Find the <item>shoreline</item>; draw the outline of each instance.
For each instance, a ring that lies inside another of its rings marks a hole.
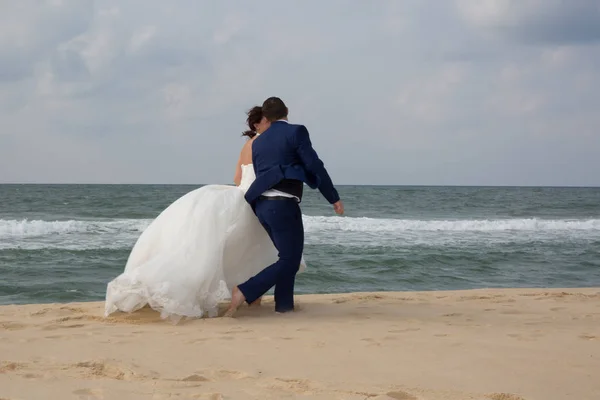
[[[590,291],[600,293],[600,286],[567,286],[545,287],[534,287],[524,286],[522,287],[482,287],[459,289],[440,289],[422,290],[374,291],[341,292],[317,293],[299,293],[295,294],[295,298],[300,299],[308,299],[312,297],[322,297],[352,295],[404,295],[421,294],[423,295],[443,293],[455,294],[481,291],[488,292],[504,292],[509,293],[512,291],[520,292],[525,291],[534,293],[535,292],[585,292]],[[74,300],[56,301],[38,302],[0,303],[0,310],[4,307],[43,306],[48,306],[53,305],[57,306],[66,305],[91,305],[104,303],[104,299],[101,300],[96,299],[92,300]],[[265,295],[264,298],[272,300],[273,295]]]
[[[234,318],[211,318],[183,320],[177,325],[161,319],[159,314],[147,308],[131,314],[116,313],[104,319],[104,302],[20,304],[0,306],[0,398],[13,400],[38,398],[53,399],[280,399],[473,400],[600,399],[600,381],[596,378],[600,367],[600,287],[583,288],[538,288],[480,289],[404,292],[373,292],[297,295],[298,312],[275,315],[271,296],[266,296],[262,307],[253,309],[243,306]]]

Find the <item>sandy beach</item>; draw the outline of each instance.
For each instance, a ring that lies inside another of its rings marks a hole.
[[[509,400],[600,399],[600,288],[551,290],[537,289],[391,293],[366,293],[298,296],[299,311],[284,315],[274,314],[272,300],[267,298],[261,308],[242,308],[236,317],[182,321],[177,325],[161,320],[157,313],[148,309],[132,314],[119,314],[106,319],[102,317],[103,303],[46,304],[0,307],[0,400],[69,399],[284,399]]]

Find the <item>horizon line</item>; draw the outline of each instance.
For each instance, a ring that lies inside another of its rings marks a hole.
[[[497,188],[600,188],[600,184],[596,185],[571,185],[525,184],[336,184],[335,187],[464,187]],[[16,185],[57,186],[196,186],[200,187],[210,185],[218,185],[235,186],[231,183],[229,184],[223,183],[212,183],[208,184],[202,183],[79,183],[67,182],[63,183],[33,182],[0,182],[0,186]]]

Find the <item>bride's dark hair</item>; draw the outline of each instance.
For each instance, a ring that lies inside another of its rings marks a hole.
[[[254,106],[254,107],[247,111],[247,118],[246,122],[248,126],[249,130],[243,132],[242,136],[246,136],[249,138],[254,138],[257,134],[256,130],[254,125],[260,123],[263,117],[262,107],[258,106]]]

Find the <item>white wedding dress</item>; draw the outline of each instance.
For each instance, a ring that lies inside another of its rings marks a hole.
[[[123,273],[108,284],[105,305],[105,317],[116,311],[133,312],[147,305],[161,313],[161,317],[177,320],[182,317],[217,317],[219,302],[230,299],[233,287],[243,282],[277,260],[277,250],[244,197],[245,192],[256,177],[252,165],[242,165],[241,186],[208,185],[190,192],[175,201],[158,216],[139,237],[131,252]],[[302,258],[300,272],[307,268]]]

